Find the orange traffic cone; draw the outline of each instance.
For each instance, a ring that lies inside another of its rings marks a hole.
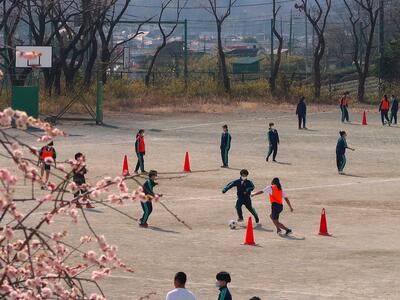
[[[254,235],[252,221],[252,219],[253,218],[249,217],[248,222],[246,234],[244,245],[252,245],[252,246],[256,245],[255,241],[254,240]]]
[[[363,112],[362,125],[367,125],[367,120],[366,111]]]
[[[186,172],[191,172],[190,162],[189,158],[189,154],[187,151],[185,157],[184,167],[183,171]]]
[[[326,217],[326,213],[324,208],[322,209],[320,225],[319,235],[328,236],[330,236],[330,234],[328,233]]]
[[[128,162],[127,155],[125,155],[124,158],[122,173],[122,176],[128,176],[130,175],[128,166]]]

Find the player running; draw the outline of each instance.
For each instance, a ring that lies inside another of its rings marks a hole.
[[[255,189],[253,182],[247,179],[249,173],[246,169],[240,170],[240,178],[229,183],[223,188],[222,193],[225,193],[231,189],[231,188],[236,187],[237,189],[237,198],[236,207],[238,218],[238,222],[243,222],[243,217],[242,206],[244,205],[255,218],[256,223],[259,223],[259,218],[257,213],[255,209],[253,208],[251,198],[251,192]]]
[[[279,234],[283,228],[285,231],[286,236],[293,231],[279,222],[279,216],[283,209],[283,198],[289,207],[291,212],[294,212],[290,202],[288,198],[282,189],[282,187],[279,178],[274,178],[271,183],[271,185],[266,187],[262,190],[257,192],[253,192],[250,196],[256,196],[264,193],[269,195],[271,206],[271,212],[270,217],[275,226],[277,230],[277,234]]]
[[[41,167],[41,172],[42,184],[43,182],[41,189],[45,189],[47,183],[49,179],[51,164],[48,160],[48,159],[52,159],[54,162],[55,168],[56,166],[56,152],[53,146],[54,146],[53,140],[46,145],[41,148],[39,152],[39,158],[38,163]],[[44,180],[43,178],[44,175]]]

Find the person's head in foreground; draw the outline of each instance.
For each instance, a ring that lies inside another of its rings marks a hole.
[[[186,280],[187,282],[187,277],[185,273],[183,272],[179,272],[175,274],[174,280],[174,284],[175,288],[185,288]]]
[[[305,97],[303,95],[300,99],[300,102],[304,102],[305,101]]]
[[[253,297],[248,300],[260,300],[262,299],[256,296]]]
[[[347,137],[347,133],[344,131],[340,131],[339,133],[342,138],[346,138]]]
[[[274,127],[274,123],[270,122],[272,123],[269,123],[269,128],[273,128]]]
[[[282,188],[279,178],[275,177],[275,179],[274,177],[271,183],[271,185],[275,185],[279,190],[282,190]]]
[[[155,181],[158,175],[157,171],[155,170],[150,170],[149,174],[148,175],[150,180],[151,180]]]
[[[222,288],[227,287],[227,284],[232,281],[231,280],[230,274],[228,272],[222,271],[223,272],[219,272],[216,276],[216,285],[218,288]]]
[[[228,126],[226,124],[222,126],[223,132],[227,132],[228,130]]]
[[[77,161],[84,160],[84,156],[83,153],[79,152],[75,154],[75,160]]]
[[[247,169],[243,169],[240,171],[240,175],[242,180],[246,180],[249,174],[248,170]]]

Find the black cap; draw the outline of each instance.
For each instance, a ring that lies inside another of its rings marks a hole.
[[[231,278],[229,273],[224,271],[221,271],[223,272],[219,272],[216,276],[216,279],[219,281],[225,281],[227,283],[231,282]]]

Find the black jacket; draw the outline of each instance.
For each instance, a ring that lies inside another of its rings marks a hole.
[[[301,116],[305,116],[307,111],[306,103],[304,101],[300,101],[297,106],[296,113],[296,115]]]
[[[275,145],[279,144],[280,140],[279,142],[279,135],[277,130],[275,129],[269,129],[268,134],[268,140],[271,145]]]

